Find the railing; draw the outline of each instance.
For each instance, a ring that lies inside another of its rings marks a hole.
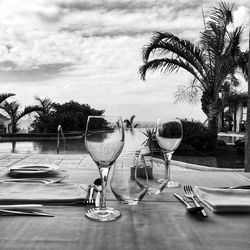
[[[62,127],[63,126],[59,125],[57,131],[57,154],[59,154],[60,148],[60,135],[61,135],[63,142],[65,152],[67,149],[66,139],[65,138]]]

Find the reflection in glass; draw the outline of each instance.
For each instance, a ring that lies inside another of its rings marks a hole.
[[[110,169],[120,154],[123,148],[124,144],[124,132],[123,123],[121,117],[111,116],[89,116],[86,129],[85,138],[85,145],[88,152],[91,157],[96,164],[98,168],[102,182],[102,187],[100,207],[87,211],[86,216],[90,219],[98,221],[111,221],[116,219],[120,217],[120,213],[118,210],[106,206],[106,188]]]
[[[161,148],[163,153],[165,164],[165,178],[163,179],[158,179],[157,182],[161,184],[159,188],[161,192],[165,187],[169,188],[180,187],[180,184],[176,182],[171,181],[170,178],[170,163],[172,156],[174,152],[180,144],[182,140],[183,135],[183,131],[181,121],[178,119],[161,118],[157,120],[156,138]]]

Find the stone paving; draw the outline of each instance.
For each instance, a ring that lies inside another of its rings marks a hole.
[[[88,154],[30,154],[8,153],[0,153],[0,170],[16,165],[29,164],[55,164],[65,169],[74,168],[96,168],[95,164]],[[192,170],[193,171],[234,171],[241,172],[245,169],[228,169],[214,168],[181,162],[175,161],[171,161],[171,166],[174,166],[175,170],[188,171]],[[128,167],[133,165],[134,155],[130,153],[125,153],[118,158],[118,162],[120,161],[123,165]],[[159,168],[159,167],[164,168],[164,163],[160,160],[154,161],[153,166]]]
[[[25,154],[11,153],[9,154],[0,154],[0,171],[12,166],[18,165],[31,164],[55,164],[59,166],[63,169],[78,168],[96,168],[95,164],[88,154]],[[133,166],[134,156],[131,152],[124,152],[118,159],[115,163],[122,164],[123,169],[126,165],[127,168]],[[155,167],[164,169],[164,164],[155,162],[153,166]],[[146,159],[147,165],[151,164],[149,159]],[[174,168],[177,170],[182,168]]]
[[[49,163],[58,165],[63,168],[70,168],[95,167],[95,165],[88,155],[77,155],[79,154],[74,155],[50,154],[52,155],[44,154],[21,154],[13,153],[11,154],[0,154],[0,168],[4,168],[16,165],[29,164],[47,164]]]

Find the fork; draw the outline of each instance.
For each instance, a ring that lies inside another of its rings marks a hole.
[[[198,207],[201,207],[199,203],[195,198],[196,197],[191,186],[189,185],[185,185],[184,188],[184,192],[186,197],[193,200],[194,204]],[[201,209],[201,214],[205,217],[207,217],[207,214],[204,209],[202,211]]]
[[[61,182],[67,178],[69,177],[69,175],[65,175],[61,177],[61,178],[53,180],[54,179],[49,179],[33,178],[27,178],[17,179],[13,179],[3,180],[3,182],[32,182],[30,183],[35,182],[37,182],[47,184],[52,184]]]
[[[94,206],[95,204],[95,200],[93,198],[94,189],[94,185],[90,185],[90,187],[88,197],[84,202],[84,206],[85,205],[90,208]]]

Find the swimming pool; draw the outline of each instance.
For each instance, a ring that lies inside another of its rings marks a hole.
[[[57,154],[57,140],[45,140],[43,141],[25,141],[3,142],[0,141],[0,153],[8,153],[41,154]],[[130,151],[138,149],[142,144],[146,138],[142,131],[145,129],[135,129],[131,130],[125,130],[125,142],[124,151]],[[67,146],[67,150],[65,152],[64,146],[62,140],[60,143],[60,151],[59,149],[60,154],[82,154],[87,153],[84,144],[83,139],[66,139]]]

